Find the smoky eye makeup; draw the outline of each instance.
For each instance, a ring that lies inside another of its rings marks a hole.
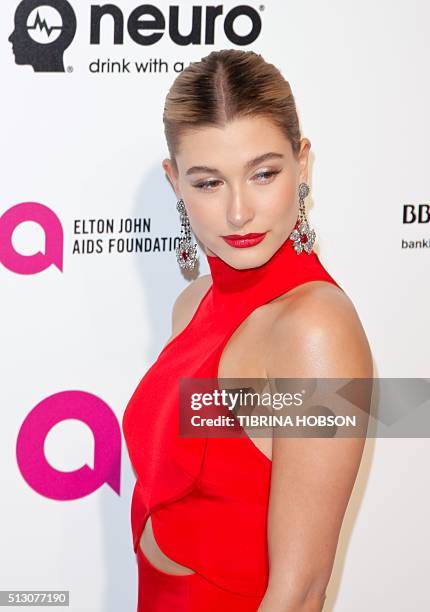
[[[221,181],[218,179],[209,179],[201,181],[200,181],[193,185],[193,187],[200,190],[209,189],[209,190],[218,184]]]
[[[253,175],[252,180],[256,179],[257,183],[261,181],[259,180],[268,181],[280,173],[283,169],[268,169],[257,172]],[[220,179],[208,179],[199,181],[192,185],[195,188],[199,190],[206,190],[210,191],[220,183]]]
[[[275,176],[281,172],[281,169],[266,169],[268,170],[263,170],[256,173],[254,176],[258,178],[263,177],[264,179],[268,179],[274,176]]]

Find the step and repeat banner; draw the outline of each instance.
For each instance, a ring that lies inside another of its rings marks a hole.
[[[134,612],[137,600],[137,567],[131,541],[130,502],[135,479],[121,432],[121,417],[132,392],[171,334],[171,305],[189,281],[179,270],[174,250],[181,226],[175,196],[160,164],[168,154],[161,120],[165,97],[177,73],[215,49],[235,48],[255,51],[279,68],[293,89],[303,134],[312,141],[307,216],[317,235],[315,248],[323,264],[351,297],[371,343],[377,377],[425,377],[430,371],[429,319],[430,199],[428,164],[430,82],[428,78],[430,5],[424,0],[365,0],[225,2],[219,4],[157,1],[150,5],[128,0],[94,4],[83,0],[4,0],[1,5],[1,200],[0,205],[1,403],[0,456],[1,460],[0,591],[67,591],[67,602],[53,594],[50,601],[78,612]],[[430,609],[427,584],[430,498],[426,484],[430,452],[427,431],[419,438],[369,439],[344,522],[324,610],[396,612]],[[208,273],[206,258],[200,250],[200,274]]]

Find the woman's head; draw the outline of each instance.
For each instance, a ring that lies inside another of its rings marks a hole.
[[[295,102],[289,84],[275,66],[265,62],[261,56],[253,52],[232,49],[213,52],[198,62],[192,62],[175,80],[167,96],[163,117],[170,158],[162,162],[178,198],[183,198],[194,234],[201,241],[209,255],[217,255],[236,268],[254,267],[265,263],[287,238],[293,228],[298,215],[298,185],[307,181],[309,140],[301,137]],[[262,233],[267,232],[266,236],[258,245],[247,248],[236,248],[225,241],[222,236],[234,234]]]

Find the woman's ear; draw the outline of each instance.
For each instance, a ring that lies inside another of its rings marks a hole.
[[[298,156],[298,160],[300,168],[300,174],[302,182],[308,182],[308,171],[309,155],[311,147],[311,141],[307,138],[302,138],[301,143],[300,150]]]
[[[167,158],[163,160],[162,165],[166,175],[178,199],[180,198],[179,191],[178,178],[174,170],[173,165],[170,159]]]

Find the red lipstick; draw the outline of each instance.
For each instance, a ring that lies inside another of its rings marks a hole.
[[[250,233],[243,235],[233,235],[221,236],[230,246],[237,248],[242,248],[254,246],[263,240],[267,232],[262,233]]]

